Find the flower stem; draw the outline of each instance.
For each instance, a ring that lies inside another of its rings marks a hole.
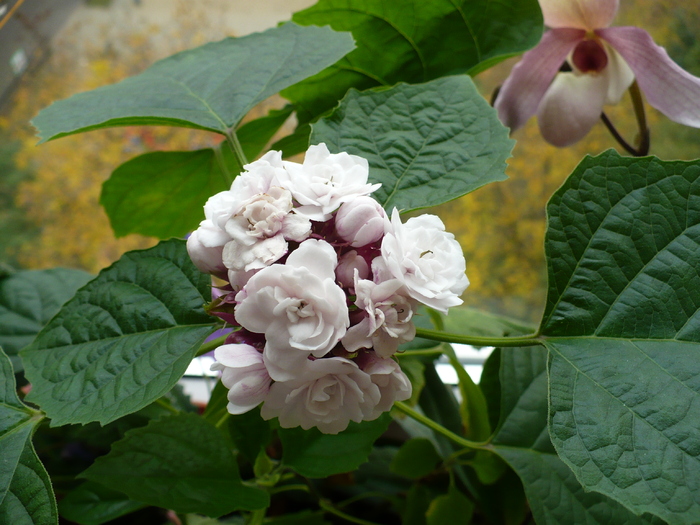
[[[226,136],[231,147],[234,155],[242,169],[248,162],[248,161],[238,138],[235,130],[231,128],[226,132]]]
[[[331,503],[324,499],[320,499],[319,504],[320,508],[329,513],[337,516],[349,522],[354,523],[360,525],[379,525],[376,523],[361,519],[345,513],[334,507]]]
[[[308,486],[304,484],[292,484],[288,485],[284,485],[272,488],[267,491],[271,494],[275,494],[287,491],[291,491],[296,490],[305,492],[310,493],[310,490]]]
[[[202,344],[195,355],[195,358],[214,350],[225,343],[226,339],[229,334],[225,334],[204,344]]]
[[[394,407],[408,416],[420,423],[430,428],[434,431],[446,437],[459,445],[469,449],[476,450],[484,449],[485,448],[483,443],[479,443],[468,440],[456,434],[422,414],[414,410],[404,403],[398,401],[394,403]]]
[[[162,398],[157,398],[159,399],[156,399],[155,403],[174,414],[179,414],[180,412],[181,411],[174,407],[172,405]]]
[[[650,146],[650,131],[647,125],[646,117],[643,100],[638,84],[635,80],[629,88],[635,113],[638,129],[639,130],[636,139],[637,146],[635,147],[629,144],[621,135],[604,112],[601,115],[601,119],[608,130],[619,144],[629,153],[633,156],[639,157],[648,155]]]
[[[482,337],[456,334],[429,329],[417,328],[416,333],[417,337],[443,342],[465,344],[480,347],[492,346],[493,347],[510,347],[533,346],[542,344],[542,340],[535,334],[527,336],[513,337]]]

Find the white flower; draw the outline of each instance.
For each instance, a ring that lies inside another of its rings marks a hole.
[[[357,298],[355,303],[360,309],[365,311],[367,315],[361,322],[349,328],[341,342],[350,353],[362,348],[373,348],[378,355],[384,358],[389,357],[397,351],[400,344],[410,341],[415,337],[416,329],[412,322],[413,306],[411,301],[405,294],[403,283],[397,279],[388,280],[378,284],[368,280],[359,279],[359,275],[355,274],[355,291]]]
[[[369,375],[361,370],[354,362],[343,358],[334,357],[308,361],[304,376],[294,380],[274,383],[267,396],[261,410],[262,417],[267,420],[277,417],[282,428],[291,428],[299,426],[306,430],[316,426],[322,433],[335,434],[346,429],[350,421],[361,422],[362,420],[375,419],[375,406],[381,399],[380,388],[373,383]]]
[[[237,295],[236,319],[240,325],[252,332],[264,333],[266,338],[265,356],[273,379],[283,381],[295,376],[295,371],[299,366],[303,366],[309,355],[320,357],[329,352],[344,335],[349,324],[349,317],[345,293],[335,282],[336,252],[326,241],[310,239],[305,241],[290,254],[285,264],[274,264],[256,272]]]
[[[355,272],[358,272],[360,278],[365,278],[369,276],[369,266],[365,258],[359,255],[357,251],[351,250],[340,257],[338,264],[335,271],[338,284],[344,288],[352,288],[354,285],[354,278]]]
[[[188,252],[195,265],[203,272],[225,277],[226,273],[226,266],[223,261],[223,247],[233,239],[227,231],[227,224],[232,217],[241,212],[242,207],[257,195],[263,195],[273,187],[289,186],[289,177],[282,164],[281,152],[271,151],[258,160],[245,166],[246,171],[240,174],[234,181],[230,190],[220,192],[209,198],[204,207],[205,220],[201,222],[199,227],[188,239]]]
[[[226,267],[235,271],[248,271],[265,267],[281,258],[288,250],[287,240],[300,242],[307,238],[311,230],[311,222],[306,218],[292,213],[292,196],[288,190],[274,185],[264,193],[256,194],[240,204],[238,212],[225,223],[225,231],[232,238],[223,248],[223,261]]]
[[[391,409],[395,401],[403,401],[411,397],[412,390],[412,386],[409,380],[400,367],[394,360],[389,358],[385,359],[378,357],[371,352],[366,352],[358,359],[359,365],[363,371],[369,375],[373,383],[379,388],[381,396],[380,401],[376,404],[372,413],[368,420],[375,419],[383,413]]]
[[[271,380],[263,361],[262,354],[254,347],[244,344],[229,344],[218,347],[215,351],[216,362],[211,366],[211,370],[222,370],[221,382],[230,390],[227,396],[229,402],[227,408],[231,414],[243,414],[261,403],[267,395],[270,388]]]
[[[424,304],[446,314],[448,308],[463,303],[459,297],[467,287],[469,282],[465,274],[465,262],[462,249],[451,233],[445,232],[444,225],[437,216],[425,214],[411,218],[405,224],[401,223],[398,210],[395,208],[392,213],[391,222],[387,221],[387,231],[382,241],[381,254],[387,273],[403,282],[410,296]]]
[[[286,186],[301,206],[296,209],[313,221],[326,221],[331,218],[331,214],[343,203],[362,195],[367,195],[379,188],[381,184],[367,184],[369,171],[367,159],[345,153],[331,154],[324,143],[309,146],[303,164],[285,161],[284,165],[290,176],[290,181]]]
[[[338,235],[354,247],[361,247],[380,240],[384,234],[385,212],[377,201],[368,196],[360,196],[341,205],[335,217],[335,224]]]

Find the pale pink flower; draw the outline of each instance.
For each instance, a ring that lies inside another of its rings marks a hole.
[[[672,120],[693,127],[700,127],[700,79],[688,73],[670,59],[664,48],[655,44],[648,32],[636,27],[609,27],[617,12],[619,0],[540,0],[545,22],[550,28],[536,47],[525,54],[503,85],[495,103],[501,121],[513,130],[521,128],[532,115],[537,114],[541,132],[546,141],[560,147],[570,145],[583,138],[600,118],[604,105],[618,103],[635,78],[650,104]],[[573,71],[560,73],[560,68],[567,61]]]
[[[367,195],[379,188],[382,184],[367,184],[369,171],[367,159],[343,152],[336,154],[331,154],[325,144],[311,145],[306,153],[303,164],[286,161],[283,163],[290,177],[290,181],[287,186],[300,206],[295,209],[313,221],[327,221],[342,204],[363,195]]]
[[[303,366],[309,356],[320,357],[328,353],[343,337],[349,324],[349,316],[345,294],[335,281],[336,253],[328,243],[322,240],[308,239],[290,254],[285,264],[274,264],[260,270],[252,276],[245,286],[236,296],[237,305],[235,315],[239,324],[251,332],[264,333],[266,338],[265,355],[271,377],[277,381],[284,381],[296,376],[298,368]]]
[[[351,250],[340,257],[338,264],[335,271],[338,284],[344,288],[352,288],[354,285],[355,272],[358,272],[359,277],[363,279],[368,277],[370,273],[370,268],[365,258],[358,254],[357,250]]]
[[[373,383],[379,388],[381,397],[379,402],[377,402],[372,413],[368,419],[369,420],[379,417],[382,413],[390,410],[396,401],[404,401],[410,398],[412,393],[412,386],[408,378],[403,372],[398,364],[392,358],[381,358],[371,352],[365,352],[358,359],[358,364],[363,371],[369,375]]]
[[[356,363],[345,358],[334,357],[308,361],[303,375],[290,381],[274,382],[261,409],[261,416],[267,420],[277,417],[282,428],[301,427],[306,430],[316,426],[322,433],[335,434],[346,429],[350,421],[360,422],[377,418],[381,412],[375,415],[375,408],[381,399],[380,388],[374,384],[370,376],[361,370]]]
[[[366,313],[366,317],[357,324],[349,328],[347,332],[341,341],[343,345],[350,353],[362,348],[373,348],[377,355],[384,358],[389,357],[397,352],[399,344],[411,341],[415,336],[416,330],[412,320],[414,302],[407,296],[402,282],[397,279],[388,280],[378,284],[372,281],[361,279],[356,273],[354,286],[356,297],[355,304]]]
[[[465,274],[465,259],[460,245],[451,233],[447,232],[441,220],[435,215],[425,214],[410,218],[404,225],[401,221],[398,210],[394,208],[390,223],[387,219],[386,232],[381,245],[381,261],[371,263],[375,274],[375,281],[380,280],[397,279],[403,283],[409,296],[430,307],[447,314],[448,308],[462,303],[460,296],[470,283]]]
[[[353,247],[361,247],[380,240],[384,234],[384,223],[385,213],[380,204],[370,196],[360,196],[341,205],[335,217],[336,230],[339,236]]]
[[[262,355],[255,347],[245,344],[227,344],[217,348],[214,353],[216,362],[211,366],[211,370],[217,370],[222,372],[221,380],[224,386],[229,389],[227,396],[229,402],[226,410],[233,414],[242,414],[259,405],[266,397],[270,388],[271,380],[263,361]]]

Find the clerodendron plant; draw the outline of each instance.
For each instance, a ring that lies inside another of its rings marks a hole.
[[[129,514],[122,523],[446,524],[699,523],[700,507],[700,162],[663,161],[655,157],[622,157],[613,150],[585,158],[548,202],[545,248],[549,281],[546,306],[539,328],[460,306],[468,282],[461,248],[436,215],[404,213],[440,204],[506,178],[503,172],[514,143],[500,119],[515,128],[537,113],[545,139],[567,145],[586,134],[603,109],[631,88],[639,122],[644,122],[642,92],[669,117],[691,125],[700,125],[700,80],[682,71],[640,28],[608,28],[617,10],[617,0],[540,0],[409,0],[322,0],[276,29],[205,45],[162,60],[135,77],[54,103],[33,120],[43,141],[113,126],[142,125],[183,126],[221,134],[217,148],[141,154],[116,169],[100,197],[117,235],[139,233],[163,239],[152,249],[130,252],[94,278],[73,270],[20,271],[0,280],[0,524],[50,525],[62,518],[85,525],[106,523]],[[213,351],[221,378],[200,414],[184,400],[176,385],[194,357]],[[528,51],[490,107],[469,78],[506,58]],[[471,381],[449,343],[495,347],[478,386]],[[40,461],[33,444],[54,441],[75,461],[68,470]],[[280,92],[290,105],[241,126],[241,121],[257,103]],[[433,361],[444,354],[456,369],[459,395],[438,378]],[[293,112],[299,124],[292,134],[265,148]],[[648,151],[648,130],[642,126],[639,143],[627,148],[635,155]],[[16,380],[32,384],[28,395],[18,392]],[[287,160],[305,151],[303,163]]]

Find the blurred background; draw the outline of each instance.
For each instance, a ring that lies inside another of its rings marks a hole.
[[[17,269],[36,269],[60,266],[84,269],[94,273],[113,262],[125,251],[152,246],[157,240],[134,235],[115,240],[107,218],[98,202],[101,185],[120,163],[148,151],[206,148],[221,139],[205,132],[175,128],[127,127],[82,134],[39,145],[29,121],[50,102],[131,76],[172,53],[224,38],[262,30],[290,18],[291,13],[313,4],[314,0],[197,0],[0,0],[0,264]],[[534,322],[539,319],[545,298],[546,276],[543,248],[546,202],[585,154],[596,154],[617,145],[601,123],[586,139],[570,149],[556,149],[541,140],[534,119],[513,137],[519,139],[508,169],[509,181],[494,184],[431,211],[439,214],[462,243],[467,261],[467,273],[472,283],[463,298],[468,305]],[[621,11],[614,25],[637,25],[647,29],[683,68],[700,76],[700,4],[683,0],[621,0]],[[652,135],[651,153],[665,159],[700,158],[700,131],[674,124],[647,106]],[[633,140],[636,129],[629,97],[616,107],[605,110],[627,139]],[[511,60],[475,78],[487,99],[517,60]],[[284,104],[280,99],[266,101],[254,116]]]

